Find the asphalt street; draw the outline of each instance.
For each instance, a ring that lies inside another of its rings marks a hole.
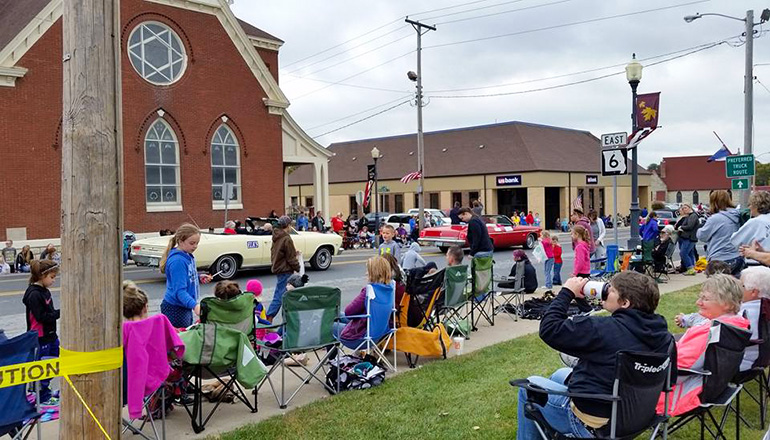
[[[365,261],[374,254],[373,250],[345,251],[342,255],[334,257],[331,267],[326,271],[319,272],[308,269],[311,284],[337,287],[341,289],[343,307],[350,302],[366,283]],[[4,329],[8,335],[15,335],[25,330],[24,308],[22,297],[28,283],[28,275],[12,274],[0,277],[0,329]],[[124,278],[135,281],[150,297],[150,314],[158,313],[165,289],[165,277],[155,269],[141,268],[129,266],[124,270]],[[277,278],[267,269],[241,271],[235,280],[244,288],[247,281],[251,279],[259,279],[264,286],[263,303],[268,304],[272,298]],[[568,278],[572,271],[574,256],[568,235],[562,235],[560,239],[563,249],[563,257],[562,280]],[[512,249],[495,251],[495,275],[508,275],[512,265]],[[422,249],[422,254],[426,261],[435,261],[440,268],[445,266],[444,256],[434,247]],[[51,290],[57,308],[60,303],[59,280]],[[214,284],[200,286],[202,296],[212,296]],[[543,264],[536,264],[539,285],[544,286]],[[621,248],[629,237],[629,229],[619,229]],[[613,231],[608,229],[606,244],[613,244]],[[532,250],[528,250],[526,254],[531,255]]]

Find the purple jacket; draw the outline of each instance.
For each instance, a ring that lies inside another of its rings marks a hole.
[[[367,322],[366,318],[352,318],[347,324],[341,333],[340,338],[348,340],[355,340],[363,338],[366,334],[366,328]],[[361,315],[366,314],[366,286],[360,292],[345,309],[344,312],[346,316]]]

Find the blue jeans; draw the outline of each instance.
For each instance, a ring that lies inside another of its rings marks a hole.
[[[491,256],[495,253],[492,251],[485,251],[483,252],[477,252],[474,256],[473,254],[472,258],[482,258]]]
[[[552,284],[561,285],[562,285],[561,274],[561,270],[563,263],[554,263],[554,267],[553,271],[554,271],[553,277]]]
[[[559,432],[566,435],[570,434],[576,437],[589,438],[594,437],[572,411],[570,407],[570,400],[567,396],[549,395],[547,403],[544,407],[540,407],[541,413],[551,426]],[[528,440],[541,438],[533,420],[527,418],[524,412],[524,408],[527,398],[527,391],[520,387],[518,395],[518,425],[517,440]],[[550,379],[532,376],[529,381],[548,390],[559,391],[568,391],[565,382],[572,369],[568,368],[562,368],[553,373]]]
[[[270,305],[267,311],[266,315],[271,318],[276,316],[280,310],[282,305],[282,299],[285,292],[287,283],[292,274],[290,273],[285,273],[281,274],[277,274],[277,282],[273,297]]]
[[[687,239],[679,240],[679,249],[682,265],[686,269],[693,268],[695,264],[694,259],[694,251],[695,243]]]
[[[548,290],[552,289],[553,285],[554,275],[553,277],[554,261],[553,257],[545,260],[544,264],[545,278],[545,285]]]
[[[41,344],[39,349],[38,356],[39,360],[54,358],[58,358],[60,354],[60,343],[58,337],[56,340],[45,344]],[[40,402],[46,402],[53,396],[50,387],[50,379],[40,381],[40,389],[39,394],[40,398]]]

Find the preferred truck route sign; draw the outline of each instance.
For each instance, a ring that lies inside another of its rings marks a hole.
[[[613,148],[617,148],[622,147],[627,145],[628,135],[626,132],[620,132],[616,133],[612,133],[606,134],[601,135],[601,149]]]
[[[727,156],[725,159],[726,176],[729,178],[742,177],[750,177],[755,175],[755,166],[753,154],[747,154],[745,155],[741,155]]]
[[[624,175],[628,173],[627,164],[627,149],[623,148],[615,149],[602,150],[602,176]]]

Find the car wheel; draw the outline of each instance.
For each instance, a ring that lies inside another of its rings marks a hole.
[[[533,234],[528,234],[526,239],[525,246],[526,249],[532,249],[535,247],[537,240],[536,236]]]
[[[332,254],[328,247],[319,248],[310,260],[311,267],[315,270],[326,270],[330,267],[332,260]]]
[[[441,253],[446,254],[449,249],[449,247],[445,246],[440,246],[439,249]]]
[[[234,255],[225,255],[218,258],[214,264],[212,270],[215,273],[219,273],[218,277],[223,280],[228,280],[234,278],[237,272],[239,266],[237,257]]]

